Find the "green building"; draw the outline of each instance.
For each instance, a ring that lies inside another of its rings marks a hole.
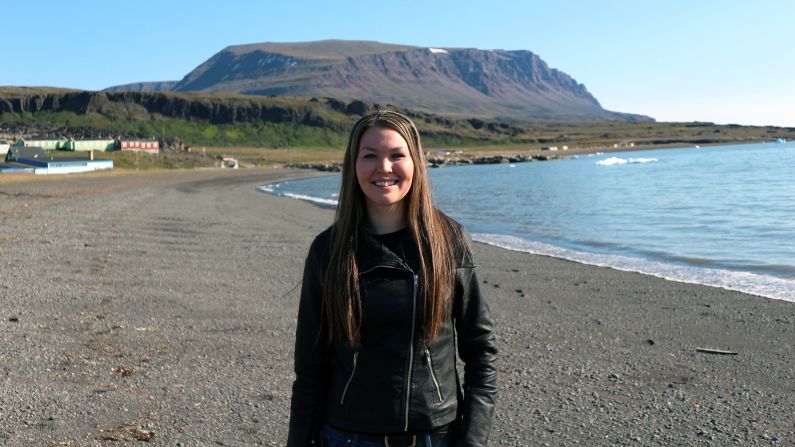
[[[103,140],[75,140],[70,138],[68,139],[28,139],[30,140],[20,139],[13,146],[22,147],[40,147],[45,150],[83,151],[113,151],[115,148],[115,141],[111,139]]]

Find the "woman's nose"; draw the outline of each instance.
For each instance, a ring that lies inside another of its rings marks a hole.
[[[385,158],[380,159],[378,164],[378,168],[379,172],[391,172],[391,166],[392,164],[388,157],[383,157]]]

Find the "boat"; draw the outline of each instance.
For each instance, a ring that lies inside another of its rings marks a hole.
[[[785,144],[787,141],[785,139],[781,138],[777,138],[776,143],[779,144]]]

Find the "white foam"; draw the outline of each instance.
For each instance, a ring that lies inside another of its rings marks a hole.
[[[602,160],[596,162],[597,165],[603,166],[622,165],[627,163],[627,160],[621,158],[615,157],[612,157]]]
[[[280,193],[275,190],[283,185],[281,184],[267,184],[257,187],[257,190],[274,195],[300,200],[324,206],[336,207],[338,205],[338,201],[333,199],[327,199],[306,195],[287,192]]]
[[[336,207],[339,201],[332,199],[325,199],[302,194],[288,193],[283,193],[282,196],[291,198],[305,201],[317,204]]]
[[[588,253],[506,235],[482,233],[472,233],[473,240],[506,249],[540,255],[551,256],[590,265],[613,268],[617,270],[636,272],[675,281],[712,286],[786,301],[795,302],[795,280],[791,280],[748,272],[730,271],[717,269],[683,266],[619,255]]]
[[[448,52],[448,51],[443,49],[437,48],[428,48],[429,51],[434,54],[447,54]]]
[[[655,158],[635,158],[625,159],[617,157],[611,157],[606,159],[602,160],[596,162],[597,165],[604,166],[620,165],[629,164],[642,164],[656,162],[659,160]]]

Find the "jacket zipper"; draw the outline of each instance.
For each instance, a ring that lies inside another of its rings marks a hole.
[[[406,375],[405,419],[404,431],[408,431],[409,420],[409,416],[411,380],[411,372],[413,363],[414,349],[413,351],[414,343],[414,337],[416,317],[416,300],[417,294],[418,276],[414,273],[413,278],[412,309],[412,318],[411,333],[409,349],[409,364]]]
[[[410,268],[402,266],[397,266],[381,264],[380,265],[376,265],[372,267],[367,270],[360,272],[359,271],[359,275],[363,275],[371,272],[377,269],[382,268],[411,272],[413,275],[413,271]]]
[[[432,380],[435,386],[439,402],[443,402],[442,393],[441,395],[440,387],[435,374],[430,353],[428,349],[426,349],[425,352],[426,357]]]
[[[346,394],[354,376],[356,371],[357,361],[359,353],[358,351],[354,351],[353,360],[352,366],[353,365],[352,371],[346,384],[343,391],[340,401],[340,405],[343,405]]]

